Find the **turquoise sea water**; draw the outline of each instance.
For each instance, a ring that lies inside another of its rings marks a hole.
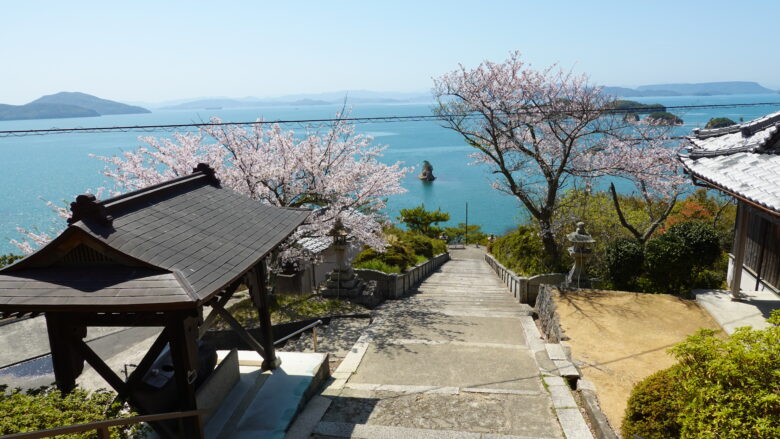
[[[43,199],[65,204],[87,189],[111,185],[100,173],[103,164],[87,155],[112,155],[139,147],[138,137],[148,135],[164,137],[169,133],[122,133],[70,134],[0,138],[0,254],[17,251],[8,241],[12,238],[19,238],[16,227],[49,231],[61,229],[64,225],[44,204]],[[457,134],[444,128],[437,121],[407,122],[357,124],[358,132],[375,136],[374,142],[389,146],[383,159],[388,162],[403,161],[409,166],[418,166],[424,159],[432,163],[437,180],[432,183],[423,183],[416,178],[416,173],[409,174],[402,184],[409,192],[390,198],[388,215],[395,219],[398,210],[424,203],[428,209],[440,208],[452,215],[451,223],[463,222],[465,218],[465,204],[469,205],[469,224],[480,224],[485,232],[500,234],[513,227],[525,217],[516,200],[491,189],[485,167],[470,165],[471,160],[466,156],[472,151]],[[267,120],[328,118],[334,116],[340,107],[335,106],[275,107],[248,109],[186,111],[157,111],[148,114],[108,116],[85,118],[0,122],[0,130],[167,124],[198,122],[216,115],[226,121],[251,121],[261,117]],[[780,106],[766,106],[674,111],[685,120],[685,126],[678,128],[679,134],[689,134],[692,128],[701,127],[712,117],[725,117],[748,120],[779,110]],[[646,103],[659,103],[670,106],[679,105],[780,102],[780,95],[739,95],[734,96],[631,98]],[[352,117],[430,115],[430,105],[355,105],[352,110]]]

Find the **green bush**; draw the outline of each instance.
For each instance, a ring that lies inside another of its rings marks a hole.
[[[405,271],[410,266],[415,265],[417,260],[415,254],[411,248],[399,242],[392,242],[382,254],[372,249],[367,249],[361,252],[354,260],[354,264],[358,264],[372,260],[378,260],[390,266],[397,266],[401,271]]]
[[[411,248],[416,255],[426,257],[424,258],[428,259],[434,256],[433,239],[427,237],[419,234],[406,233],[402,237],[402,242]]]
[[[636,281],[642,273],[642,268],[644,260],[643,248],[641,244],[635,240],[630,238],[621,238],[609,243],[606,248],[605,255],[605,263],[609,280],[615,289],[630,290],[635,287]]]
[[[718,233],[710,224],[699,221],[679,222],[668,229],[667,233],[681,238],[692,259],[693,266],[704,267],[710,267],[717,261],[720,255],[720,246]]]
[[[544,253],[541,241],[536,231],[528,226],[519,226],[516,230],[503,236],[496,238],[493,242],[489,244],[488,251],[503,265],[509,269],[520,275],[534,275],[546,272],[543,262]]]
[[[632,439],[637,436],[647,439],[667,439],[680,437],[681,426],[677,418],[684,406],[683,395],[680,391],[675,376],[677,368],[673,367],[656,372],[635,385],[628,400],[624,419],[621,428],[622,437]]]
[[[82,389],[77,389],[63,397],[56,388],[48,387],[25,392],[18,389],[7,393],[5,385],[0,387],[0,435],[41,430],[68,425],[91,422],[120,417],[128,417],[136,414],[127,412],[121,404],[112,404],[115,395],[111,392],[103,390],[90,393]],[[124,428],[119,427],[111,428],[111,439],[137,438],[144,437],[144,428],[139,425]],[[72,439],[92,439],[96,437],[93,431],[88,433],[69,435]]]
[[[672,370],[654,375],[637,385],[630,398],[622,430],[625,437],[665,438],[702,439],[708,438],[733,439],[749,438],[767,439],[780,437],[780,310],[775,310],[769,320],[771,326],[763,330],[741,328],[725,339],[712,330],[702,330],[671,350],[679,362]],[[674,434],[674,427],[679,425],[679,434]]]
[[[353,264],[353,267],[359,269],[366,269],[380,271],[389,274],[398,273],[402,272],[399,266],[392,266],[380,260],[374,259],[358,263]]]
[[[681,293],[686,292],[692,288],[703,288],[720,286],[722,276],[716,272],[711,272],[713,267],[721,258],[722,253],[718,234],[712,226],[706,223],[697,221],[691,221],[675,224],[665,233],[648,241],[645,246],[645,268],[650,292],[662,292]]]

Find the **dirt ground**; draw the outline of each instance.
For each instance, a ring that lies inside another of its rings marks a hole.
[[[556,302],[562,328],[568,337],[574,359],[581,362],[581,369],[584,376],[595,384],[602,409],[615,430],[619,430],[629,395],[635,383],[656,371],[669,367],[675,362],[667,350],[701,328],[721,329],[711,316],[694,302],[668,295],[648,294],[608,291],[591,291],[583,290],[559,295]]]

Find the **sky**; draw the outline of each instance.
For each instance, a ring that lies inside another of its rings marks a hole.
[[[536,68],[555,63],[589,75],[594,84],[621,86],[676,82],[755,81],[769,88],[780,89],[780,57],[776,56],[779,41],[780,1],[630,1],[531,1],[451,0],[335,1],[161,1],[67,1],[3,0],[0,25],[0,104],[24,104],[42,95],[65,91],[79,91],[126,102],[157,102],[196,97],[263,97],[346,90],[367,90],[429,93],[433,78],[463,65],[473,67],[483,60],[501,61],[514,49]]]

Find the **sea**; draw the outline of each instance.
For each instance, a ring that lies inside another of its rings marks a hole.
[[[138,139],[142,136],[169,137],[169,132],[103,132],[99,133],[71,133],[40,136],[0,137],[0,254],[20,252],[9,240],[22,238],[16,227],[54,235],[66,226],[44,202],[49,201],[66,206],[79,194],[112,184],[101,172],[104,164],[89,155],[110,156],[137,149],[143,144]],[[427,209],[440,209],[450,214],[450,225],[466,222],[480,225],[485,233],[502,234],[529,220],[516,199],[491,188],[487,167],[473,164],[469,155],[473,151],[458,134],[446,128],[437,120],[403,121],[360,123],[356,125],[357,132],[372,136],[374,143],[387,146],[382,160],[389,163],[400,162],[417,168],[402,180],[406,193],[389,198],[387,216],[395,220],[400,209],[424,204]],[[0,121],[0,131],[57,128],[182,124],[206,121],[215,115],[224,121],[241,122],[258,120],[305,120],[331,118],[341,109],[341,105],[195,110],[155,110],[151,113],[80,118],[10,121]],[[727,117],[739,122],[740,118],[746,121],[780,110],[780,94],[754,95],[647,97],[629,99],[645,103],[658,103],[668,106],[727,104],[764,104],[753,106],[674,110],[686,123],[676,128],[677,134],[688,135],[694,128],[703,127],[711,117]],[[351,106],[351,117],[373,117],[430,115],[432,106],[428,104],[400,104],[372,105],[365,104]],[[416,176],[424,159],[433,164],[436,180],[431,183],[422,182]],[[304,129],[290,125],[289,129]]]

